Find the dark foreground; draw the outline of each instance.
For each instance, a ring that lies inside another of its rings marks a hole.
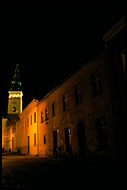
[[[102,158],[92,159],[94,158],[86,159],[81,159],[53,160],[49,160],[39,157],[34,156],[12,155],[2,155],[2,182],[3,188],[17,188],[26,189],[31,188],[35,189],[44,187],[57,186],[68,186],[77,187],[81,186],[88,187],[100,187],[101,190],[108,187],[119,188],[121,189],[123,186],[123,177],[124,175],[122,165],[120,161],[113,159]]]

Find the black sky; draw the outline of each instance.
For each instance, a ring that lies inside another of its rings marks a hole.
[[[2,115],[5,115],[7,108],[7,99],[8,93],[16,64],[19,63],[22,84],[23,96],[23,103],[24,108],[33,98],[41,99],[50,90],[54,87],[76,68],[87,60],[98,51],[100,50],[103,45],[102,38],[103,34],[120,18],[124,15],[124,3],[58,3],[8,3],[2,2],[2,24],[3,34],[2,38],[3,42],[2,47],[3,51],[2,68],[2,83],[3,95]]]

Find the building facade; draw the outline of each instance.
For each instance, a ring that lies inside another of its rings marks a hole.
[[[16,149],[20,152],[24,154],[32,154],[36,155],[37,153],[37,120],[37,106],[36,106],[38,101],[34,99],[24,110],[20,115],[20,119],[16,124],[16,134],[19,134],[17,135],[16,136]]]
[[[7,147],[7,143],[3,143],[3,148],[6,150],[10,149],[15,152],[19,152],[23,154],[27,154],[40,155],[44,157],[53,156],[56,152],[57,149],[62,149],[63,152],[70,153],[74,155],[83,155],[85,156],[97,152],[112,151],[118,153],[120,153],[123,147],[122,142],[122,130],[124,126],[124,79],[125,75],[124,64],[125,64],[123,56],[124,46],[111,46],[114,42],[109,42],[111,40],[119,34],[120,44],[124,44],[121,40],[121,36],[124,29],[123,20],[121,20],[119,25],[121,28],[120,30],[116,27],[111,30],[104,38],[107,47],[97,56],[83,66],[50,92],[40,101],[34,99],[19,115],[19,119],[14,124],[10,124],[4,131],[3,134],[8,133],[9,139],[7,140],[12,140],[8,149]],[[115,42],[119,44],[119,41],[114,39]]]

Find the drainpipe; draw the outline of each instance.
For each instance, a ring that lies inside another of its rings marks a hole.
[[[39,122],[38,115],[39,115],[38,112],[38,106],[36,104],[37,108],[37,155],[39,155],[39,123],[38,120]]]

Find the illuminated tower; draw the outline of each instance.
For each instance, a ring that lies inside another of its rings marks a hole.
[[[23,95],[21,89],[22,84],[21,83],[19,79],[20,74],[19,73],[19,66],[17,63],[16,68],[14,72],[13,80],[11,82],[12,86],[8,92],[9,96],[8,94],[8,117],[10,118],[14,118],[20,114],[21,112],[22,114],[22,97]]]

